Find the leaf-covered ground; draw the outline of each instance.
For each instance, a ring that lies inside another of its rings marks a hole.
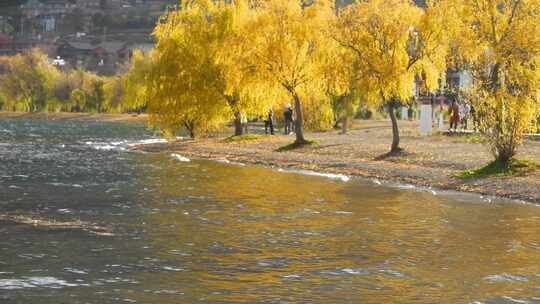
[[[524,200],[540,203],[540,170],[518,175],[463,179],[455,177],[462,171],[485,166],[493,159],[487,147],[481,144],[479,138],[472,136],[448,136],[437,134],[430,136],[421,136],[417,122],[400,121],[401,133],[401,145],[405,152],[397,156],[387,157],[382,156],[389,150],[391,139],[391,129],[388,121],[357,121],[348,135],[341,135],[338,131],[306,133],[306,138],[317,143],[297,149],[278,152],[279,148],[287,145],[294,141],[294,135],[262,136],[256,140],[227,142],[220,138],[185,141],[141,147],[149,151],[173,151],[190,157],[213,158],[225,158],[231,161],[280,167],[315,170],[324,172],[345,174],[353,176],[372,177],[424,186],[464,191]],[[540,141],[527,141],[520,149],[518,158],[540,162]],[[261,133],[260,129],[253,125],[252,131]]]

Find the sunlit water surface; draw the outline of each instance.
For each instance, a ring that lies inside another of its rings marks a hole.
[[[113,227],[114,236],[99,236],[80,230],[49,230],[0,220],[0,303],[346,303],[540,303],[540,207],[510,202],[489,202],[477,196],[439,193],[379,185],[372,182],[352,179],[348,182],[269,169],[203,161],[182,162],[168,154],[148,154],[127,151],[129,143],[152,141],[153,135],[141,126],[74,122],[54,122],[23,120],[1,120],[0,125],[0,213],[28,215],[61,221],[81,220]]]

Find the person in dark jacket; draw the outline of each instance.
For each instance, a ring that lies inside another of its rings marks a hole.
[[[274,114],[272,109],[271,108],[268,112],[268,113],[265,120],[264,119],[265,127],[265,134],[268,134],[269,130],[271,135],[274,135]]]
[[[284,112],[284,124],[285,122],[284,133],[285,135],[289,135],[292,131],[293,117],[293,113],[292,106],[289,104],[288,104]]]

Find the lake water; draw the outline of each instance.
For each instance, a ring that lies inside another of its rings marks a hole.
[[[0,220],[0,303],[381,303],[540,303],[540,208],[532,205],[484,199],[479,196],[444,193],[380,185],[371,181],[353,179],[349,181],[285,172],[274,169],[196,160],[185,162],[168,154],[148,154],[128,151],[129,143],[152,142],[152,133],[137,125],[4,119],[0,121],[0,214],[60,221],[83,221],[111,228],[114,235],[107,236],[80,229],[52,229]]]

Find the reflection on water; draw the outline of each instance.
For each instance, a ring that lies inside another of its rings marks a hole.
[[[115,227],[115,237],[102,237],[79,231],[51,231],[0,221],[0,302],[7,303],[364,303],[540,303],[540,207],[506,202],[487,203],[474,196],[441,194],[391,188],[357,180],[347,181],[206,161],[183,162],[168,154],[143,154],[114,149],[101,149],[86,142],[99,142],[99,146],[123,147],[133,141],[152,138],[143,128],[77,123],[50,123],[43,126],[32,121],[0,121],[0,195],[0,212],[37,215],[55,219],[70,220],[77,219]]]

